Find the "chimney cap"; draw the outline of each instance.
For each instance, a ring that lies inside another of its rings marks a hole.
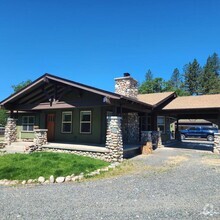
[[[130,76],[130,73],[124,73],[124,77],[126,77]]]

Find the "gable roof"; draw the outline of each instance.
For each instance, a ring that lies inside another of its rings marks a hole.
[[[214,94],[210,95],[192,96],[188,96],[178,97],[172,101],[163,108],[163,110],[176,110],[199,109],[216,108],[220,108],[220,94]]]
[[[176,96],[175,92],[164,92],[162,93],[157,93],[143,94],[139,94],[137,98],[139,99],[137,100],[144,102],[153,106],[156,107],[167,100],[172,97],[176,97]]]
[[[48,80],[52,80],[58,82],[71,86],[73,86],[77,88],[82,89],[102,95],[107,96],[111,98],[118,99],[120,98],[120,95],[106,91],[89,86],[76,82],[59,77],[55,76],[51,74],[46,73],[22,89],[15,93],[11,95],[7,98],[0,102],[0,105],[4,105],[7,102],[14,100],[25,93],[26,92],[35,87],[38,85],[40,85]]]
[[[149,104],[138,100],[133,98],[128,97],[115,93],[100,89],[90,86],[73,81],[59,77],[53,75],[48,73],[46,73],[22,89],[15,93],[11,95],[7,98],[0,102],[0,106],[2,106],[8,103],[11,103],[24,97],[27,99],[25,96],[30,96],[29,100],[30,99],[33,92],[33,90],[36,94],[36,90],[41,88],[46,82],[53,82],[72,87],[83,90],[103,96],[109,98],[117,100],[123,99],[124,100],[130,101],[134,103],[140,104],[146,107],[151,109],[152,105]],[[39,97],[41,94],[42,97],[42,89],[39,93]],[[52,86],[47,90],[51,90],[50,93],[52,90]]]

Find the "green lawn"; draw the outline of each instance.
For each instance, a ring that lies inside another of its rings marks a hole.
[[[59,153],[39,152],[30,154],[8,154],[0,156],[0,179],[17,180],[21,180],[36,179],[40,176],[43,176],[48,179],[52,174],[56,177],[61,176],[65,176],[73,174],[77,175],[81,173],[87,173],[95,170],[109,165],[110,164],[104,161],[76,155],[72,154]]]

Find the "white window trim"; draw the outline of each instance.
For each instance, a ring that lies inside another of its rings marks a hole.
[[[163,133],[165,133],[165,128],[166,130],[165,124],[166,124],[165,120],[165,116],[157,116],[157,127],[158,129],[159,125],[163,126],[164,128],[163,132],[162,130],[159,130]],[[158,118],[163,118],[164,123],[159,123],[158,120],[159,122]]]
[[[62,115],[61,128],[61,133],[65,134],[69,134],[72,133],[72,111],[64,111],[63,113],[62,111]],[[64,127],[63,125],[66,123],[70,124],[69,123],[71,124],[70,129],[71,127],[71,130],[67,132],[68,131],[63,131]],[[70,114],[71,116],[71,120],[69,121],[64,121],[64,114]]]
[[[34,132],[35,118],[35,116],[22,116],[22,127],[22,132]],[[29,123],[29,118],[33,118],[33,123]],[[24,118],[27,117],[27,123],[24,123]],[[33,126],[33,130],[29,130],[29,126]],[[23,126],[27,126],[27,130],[25,130],[23,129],[24,127]]]
[[[80,134],[90,134],[93,132],[91,131],[92,125],[92,111],[90,110],[82,110],[84,111],[80,111]],[[84,123],[89,123],[90,125],[90,131],[88,132],[82,132],[81,128],[82,130],[82,124]],[[84,114],[85,112],[90,114],[90,121],[82,121],[82,117],[81,117],[83,112]]]

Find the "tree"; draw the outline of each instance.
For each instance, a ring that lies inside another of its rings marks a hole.
[[[186,90],[191,95],[198,95],[200,93],[201,89],[200,82],[201,84],[201,72],[202,70],[197,60],[195,59],[194,58],[193,62],[188,64],[184,66],[184,68],[185,76],[184,74],[185,80],[184,82]]]
[[[156,93],[163,92],[164,90],[165,84],[165,80],[164,82],[163,78],[157,77],[159,78],[155,78],[153,81],[153,91],[151,92]]]
[[[171,80],[171,84],[174,89],[175,90],[180,89],[182,82],[181,76],[179,71],[178,68],[175,68],[172,74],[171,78],[170,82]]]
[[[216,93],[220,93],[220,77],[219,79],[220,62],[218,56],[215,52],[213,55],[208,57],[205,65],[203,68],[203,69],[201,77],[201,90],[203,94],[209,94]]]
[[[141,84],[139,87],[139,93],[143,94],[148,93],[152,93],[153,91],[153,75],[150,69],[146,72],[145,77],[145,81],[142,83]]]
[[[220,60],[217,53],[213,53],[213,55],[208,57],[207,62],[208,63],[209,63],[211,67],[213,72],[214,72],[216,76],[219,76],[220,72]]]
[[[6,110],[0,109],[0,125],[3,125],[3,127],[6,123],[7,117]]]
[[[16,85],[12,85],[12,87],[15,93],[16,92],[17,92],[22,89],[28,85],[33,81],[29,80],[25,80],[27,81],[22,81],[22,82]]]
[[[166,91],[166,89],[165,89],[167,84],[166,83],[163,79],[164,78],[157,77],[159,78],[153,78],[153,77],[152,73],[148,71],[145,78],[147,79],[139,86],[139,93],[143,94],[150,93],[156,93]]]
[[[150,69],[148,69],[147,73],[146,71],[145,80],[148,81],[152,81],[153,79],[153,75]]]

